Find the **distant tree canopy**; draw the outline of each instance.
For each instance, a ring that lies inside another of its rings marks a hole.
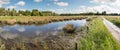
[[[86,15],[105,15],[109,16],[107,15],[112,16],[120,16],[120,14],[116,13],[113,13],[107,14],[107,12],[105,11],[101,12],[102,13],[98,12],[94,13],[92,12],[84,13],[72,14],[60,14],[60,16],[73,16]]]
[[[71,14],[58,14],[54,12],[50,11],[40,11],[37,9],[33,9],[32,11],[26,10],[25,11],[21,10],[17,11],[14,9],[10,9],[0,8],[0,16],[73,16],[86,15],[109,15],[116,16],[120,16],[120,14],[116,13],[107,14],[107,12],[106,11],[100,12],[102,13],[98,12],[95,13],[91,12],[85,13]]]
[[[51,11],[40,11],[36,9],[31,10],[33,11],[25,10],[26,11],[21,10],[17,11],[14,9],[11,10],[11,9],[0,8],[0,16],[58,16],[58,14]]]

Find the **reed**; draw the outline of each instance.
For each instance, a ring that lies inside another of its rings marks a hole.
[[[3,24],[13,25],[16,24],[22,24],[26,25],[33,24],[44,24],[48,23],[61,21],[70,20],[76,20],[85,19],[87,17],[77,16],[48,16],[42,17],[44,16],[40,17],[42,16],[31,16],[33,17],[29,16],[0,16],[0,23]]]

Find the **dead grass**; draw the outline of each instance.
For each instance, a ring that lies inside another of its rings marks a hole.
[[[75,31],[75,27],[71,24],[67,24],[63,29],[64,32],[69,33],[74,33]]]
[[[43,24],[47,23],[60,21],[71,20],[83,19],[87,17],[77,16],[49,16],[45,17],[33,16],[35,17],[31,16],[33,17],[21,16],[1,16],[0,19],[0,23],[8,24],[10,25],[17,24],[29,24],[27,25],[32,24]],[[7,23],[5,23],[5,22],[6,22]]]

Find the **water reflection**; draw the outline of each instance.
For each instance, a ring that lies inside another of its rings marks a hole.
[[[16,28],[16,30],[18,30],[20,32],[25,32],[26,29],[23,27],[19,28]]]
[[[73,24],[76,28],[78,28],[86,24],[86,20],[85,19],[84,20],[70,20],[71,21],[53,22],[53,23],[46,24],[41,26],[36,26],[36,25],[18,25],[17,24],[13,26],[9,26],[9,25],[1,27],[2,28],[2,30],[5,30],[7,31],[10,32],[10,34],[7,34],[8,35],[4,34],[0,36],[8,36],[7,38],[13,38],[19,35],[23,35],[26,36],[26,37],[29,36],[29,37],[33,37],[33,36],[46,36],[50,34],[52,35],[57,35],[58,32],[62,31],[62,29],[66,24]],[[12,36],[12,37],[9,37],[9,36]],[[11,33],[13,33],[11,34]],[[14,34],[14,35],[13,35]]]
[[[0,33],[0,36],[5,39],[7,40],[8,39],[15,39],[15,38],[19,37],[19,35],[14,33],[15,34],[11,33],[5,32],[7,33]]]

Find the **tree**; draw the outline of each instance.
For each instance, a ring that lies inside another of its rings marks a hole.
[[[104,11],[103,10],[102,15],[106,15],[106,11]]]
[[[33,9],[31,15],[32,16],[40,16],[40,12],[36,9]]]
[[[0,8],[0,16],[4,16],[5,12],[4,13],[5,9],[4,8]]]
[[[6,10],[6,15],[9,16],[12,16],[10,15],[11,13],[11,12],[9,8]]]
[[[11,16],[17,16],[17,13],[15,9],[12,9],[11,12]]]
[[[24,14],[26,16],[31,16],[31,12],[28,10],[26,10]]]
[[[25,16],[55,16],[59,14],[54,13],[51,11],[46,11],[40,12],[39,10],[35,9],[32,10],[32,12],[28,10],[24,11],[23,10],[19,10],[18,13],[15,9],[11,9],[7,8],[9,9],[1,8],[0,9],[0,16],[16,16],[20,15]]]
[[[18,14],[23,16],[24,14],[25,16],[25,11],[21,10],[19,10]]]

